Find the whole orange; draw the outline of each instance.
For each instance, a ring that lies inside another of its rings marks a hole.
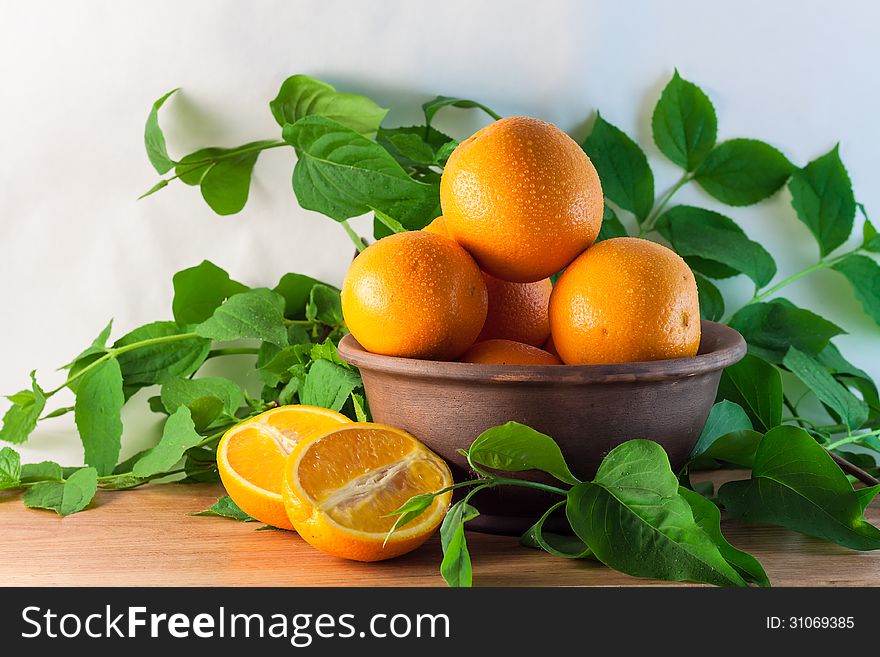
[[[421,230],[441,235],[445,237],[450,237],[450,236],[446,227],[444,217],[441,215],[433,220]]]
[[[571,263],[557,281],[550,299],[550,318],[553,343],[561,359],[568,364],[617,363],[687,357],[696,355],[700,340],[700,318],[696,282],[693,274],[683,259],[666,247],[647,240],[635,238],[616,238],[603,241],[589,249]]]
[[[492,123],[459,144],[448,160],[441,178],[440,197],[444,220],[449,234],[473,256],[482,270],[505,281],[534,282],[558,272],[595,241],[601,226],[604,204],[601,184],[593,164],[577,143],[554,125],[530,117],[510,117]]]
[[[487,292],[481,273],[475,262],[464,249],[451,239],[425,231],[414,231],[386,237],[369,246],[353,261],[343,282],[341,298],[343,315],[349,330],[365,349],[374,353],[394,356],[443,360],[454,360],[471,346],[482,328],[487,313]]]
[[[461,362],[474,363],[510,365],[562,365],[561,361],[555,356],[543,350],[528,344],[502,339],[493,339],[475,343],[461,358]]]
[[[488,295],[488,308],[487,317],[482,330],[477,340],[504,339],[525,343],[537,347],[543,345],[550,335],[549,312],[549,301],[553,286],[548,278],[532,283],[513,283],[496,278],[484,272],[483,276],[486,284]]]

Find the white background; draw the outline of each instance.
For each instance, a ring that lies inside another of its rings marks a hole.
[[[119,334],[147,321],[170,318],[171,275],[208,257],[247,284],[272,285],[283,272],[298,271],[339,284],[352,249],[344,234],[330,219],[299,209],[290,188],[293,153],[279,148],[260,157],[248,207],[236,217],[214,216],[195,189],[174,184],[147,200],[135,201],[157,178],[142,150],[143,124],[152,101],[177,85],[183,88],[160,115],[174,157],[207,145],[230,146],[280,134],[266,106],[288,74],[307,72],[346,90],[365,93],[390,110],[388,125],[418,122],[421,103],[438,94],[476,98],[503,114],[527,114],[551,120],[581,139],[596,109],[644,145],[656,170],[658,193],[674,181],[677,171],[661,159],[649,135],[649,113],[674,67],[707,90],[719,114],[719,138],[754,137],[773,143],[801,166],[839,142],[859,199],[880,220],[877,113],[880,102],[877,4],[752,0],[724,3],[698,1],[618,2],[445,0],[441,2],[379,1],[374,2],[233,0],[68,1],[0,0],[0,279],[3,291],[0,339],[0,391],[8,394],[26,386],[28,371],[36,367],[43,387],[55,387],[63,378],[55,369],[86,346],[112,316]],[[838,340],[844,353],[876,377],[880,376],[880,329],[864,316],[842,276],[825,270],[787,289],[788,297],[835,320],[850,333]],[[773,253],[784,276],[817,260],[817,247],[805,227],[796,220],[785,191],[763,205],[727,212]],[[69,465],[81,463],[81,450],[70,417],[46,422],[22,451],[25,459],[57,458]],[[127,411],[124,456],[154,437],[155,422],[147,413]],[[476,111],[446,110],[437,125],[462,138],[485,121]],[[739,279],[723,286],[735,299],[744,300],[751,290]],[[716,207],[705,195],[693,188],[677,199]]]

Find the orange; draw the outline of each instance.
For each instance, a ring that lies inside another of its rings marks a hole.
[[[616,238],[603,241],[586,251],[569,266],[556,282],[550,301],[550,319],[553,342],[562,360],[569,364],[618,363],[687,357],[696,355],[700,340],[700,318],[697,291],[694,275],[682,258],[666,247],[650,241],[636,238]]]
[[[461,358],[461,362],[474,363],[512,365],[561,365],[562,363],[557,357],[539,348],[526,344],[509,340],[499,339],[494,339],[476,343]]]
[[[552,335],[550,335],[547,340],[541,348],[558,358],[559,356],[554,343]]]
[[[488,312],[483,328],[477,339],[479,341],[500,338],[524,343],[538,347],[544,344],[550,335],[549,312],[549,301],[552,290],[552,286],[549,277],[533,283],[514,283],[501,280],[483,272],[483,276],[486,284],[488,296]]]
[[[384,355],[443,360],[454,360],[471,346],[482,328],[487,313],[487,295],[485,283],[477,265],[464,249],[451,239],[426,231],[412,231],[383,238],[367,248],[354,260],[343,282],[341,299],[344,318],[349,330],[367,351]]]
[[[603,193],[597,172],[590,160],[578,144],[554,125],[529,117],[511,117],[494,122],[460,143],[448,160],[441,178],[440,197],[445,225],[450,235],[474,257],[481,269],[498,278],[515,282],[535,282],[558,272],[594,242],[600,230],[604,206]]]
[[[444,217],[441,215],[433,220],[426,226],[422,230],[444,236],[445,237],[450,237],[450,236],[446,228]]]
[[[283,504],[281,493],[285,460],[299,441],[322,434],[343,424],[352,423],[346,416],[328,409],[302,405],[292,405],[272,409],[232,427],[222,438],[217,448],[217,461],[220,477],[228,494],[240,508],[254,518],[272,526],[288,529],[292,529]]]
[[[450,504],[451,491],[437,496],[423,513],[387,536],[396,519],[393,513],[414,495],[436,492],[453,484],[449,468],[443,460],[406,432],[386,425],[367,423],[353,423],[301,442],[285,464],[284,502],[290,522],[303,539],[316,548],[335,556],[360,561],[374,561],[391,558],[413,550],[424,542],[439,526]]]

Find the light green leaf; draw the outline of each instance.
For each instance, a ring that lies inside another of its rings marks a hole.
[[[676,252],[683,257],[694,256],[720,263],[748,276],[761,288],[771,281],[776,272],[776,265],[771,255],[759,244],[749,239],[741,228],[732,220],[716,212],[691,206],[676,206],[663,214],[655,227],[672,245]]]
[[[653,113],[652,126],[654,141],[660,151],[673,162],[688,171],[693,171],[699,166],[715,144],[717,132],[717,117],[711,102],[702,90],[694,84],[681,78],[676,70],[673,77],[664,89]]]
[[[310,321],[317,321],[335,328],[340,328],[345,325],[341,305],[340,291],[336,288],[324,284],[318,283],[311,288],[309,302],[306,308],[306,318]]]
[[[247,338],[259,339],[282,347],[287,345],[287,334],[283,316],[285,301],[280,295],[266,288],[257,288],[231,297],[213,312],[212,316],[196,326],[194,330],[198,335],[218,341],[226,341]]]
[[[654,205],[654,177],[643,151],[628,135],[607,121],[598,113],[592,132],[582,145],[599,174],[605,196],[618,206],[633,213],[641,223],[648,215]]]
[[[135,477],[144,478],[171,470],[182,458],[187,449],[194,447],[203,439],[196,431],[189,409],[185,406],[179,406],[175,412],[169,417],[165,424],[162,437],[159,443],[136,462],[133,467],[132,472]]]
[[[169,171],[175,164],[168,154],[165,138],[158,121],[158,111],[172,94],[179,90],[174,89],[155,101],[149,114],[145,125],[144,140],[148,158],[158,173],[162,175]]]
[[[322,407],[337,411],[341,409],[352,392],[362,385],[361,378],[357,372],[325,360],[319,360],[313,363],[306,376],[302,388],[299,392],[300,402],[304,404]]]
[[[0,490],[19,487],[22,471],[19,454],[10,447],[3,447],[0,451]]]
[[[273,116],[279,125],[292,124],[307,116],[315,116],[324,117],[343,125],[366,137],[374,137],[388,110],[379,106],[369,98],[358,94],[337,92],[334,87],[324,82],[302,74],[289,77],[283,82],[278,94],[269,104]]]
[[[501,116],[483,104],[470,100],[445,96],[437,96],[437,97],[423,104],[422,106],[427,125],[430,126],[436,113],[443,108],[450,107],[469,109],[474,108],[480,109],[492,118],[498,120],[502,118]]]
[[[87,465],[94,467],[100,476],[111,474],[117,462],[120,450],[123,426],[120,416],[124,401],[123,388],[123,374],[116,359],[109,359],[88,372],[83,376],[76,393],[75,412],[75,421],[84,449],[84,458]]]
[[[243,511],[238,506],[229,496],[223,496],[216,501],[211,507],[203,511],[191,514],[195,516],[209,516],[229,518],[241,522],[254,522],[255,520]]]
[[[558,509],[565,505],[566,501],[560,501],[549,508],[534,525],[527,530],[520,538],[520,544],[526,547],[541,549],[554,556],[574,559],[589,558],[593,556],[589,547],[577,536],[562,535],[543,531],[543,527],[549,517]]]
[[[81,352],[71,361],[60,369],[70,369],[79,362],[89,357],[102,354],[106,352],[106,344],[112,331],[113,320],[111,319],[105,327],[86,349]]]
[[[305,319],[306,308],[310,298],[312,288],[321,282],[306,275],[294,273],[286,273],[272,290],[284,297],[285,303],[284,316],[293,319]]]
[[[247,203],[253,170],[261,150],[275,141],[269,140],[249,143],[237,148],[222,151],[223,157],[206,168],[200,179],[201,194],[213,211],[220,215],[230,215],[240,212]]]
[[[198,337],[184,339],[148,345],[119,354],[117,358],[127,388],[135,388],[165,382],[174,378],[191,376],[202,364],[210,351],[211,341]],[[173,322],[154,322],[135,329],[115,342],[114,348],[124,347],[143,341],[180,335],[182,332],[179,326]]]
[[[470,556],[467,547],[464,529],[465,523],[477,517],[479,513],[476,508],[469,505],[465,500],[461,500],[452,506],[444,519],[440,529],[443,557],[440,568],[441,574],[448,585],[452,587],[472,587],[472,569]]]
[[[734,206],[744,206],[753,204],[770,197],[784,185],[795,167],[781,152],[764,142],[751,139],[733,139],[720,144],[713,149],[695,172],[694,178],[705,191],[723,203]]]
[[[800,379],[821,401],[832,409],[838,415],[851,431],[860,427],[867,421],[869,410],[867,404],[855,396],[845,387],[836,381],[833,377],[816,359],[792,346],[788,351],[783,361],[784,365]]]
[[[44,461],[34,464],[23,464],[21,467],[21,478],[22,482],[29,483],[40,481],[59,481],[63,480],[63,471],[60,465],[51,461]]]
[[[413,126],[389,128],[380,127],[375,140],[382,146],[405,168],[423,168],[430,165],[442,164],[457,144],[454,139],[430,126],[421,125]]]
[[[222,413],[232,419],[242,403],[241,388],[234,382],[224,377],[201,377],[193,379],[185,378],[172,379],[164,384],[161,391],[161,401],[168,414],[173,414],[182,406],[188,407],[197,428],[204,429]],[[206,404],[211,401],[215,402],[208,409]]]
[[[752,354],[748,354],[740,362],[730,366],[723,371],[719,387],[717,399],[722,400],[726,399],[736,403],[744,409],[755,426],[764,431],[781,424],[783,402],[782,381],[780,372],[774,365]]]
[[[174,297],[172,304],[174,319],[180,324],[195,324],[207,320],[220,305],[231,296],[248,290],[247,286],[231,279],[226,271],[205,259],[201,264],[178,272],[173,276]]]
[[[43,481],[35,484],[26,490],[23,497],[24,504],[30,508],[40,508],[52,510],[62,516],[67,516],[85,509],[93,498],[97,490],[97,471],[94,467],[80,468],[70,475],[65,482]]]
[[[852,255],[832,266],[835,270],[843,274],[849,281],[856,297],[861,303],[865,311],[876,323],[880,324],[880,265],[870,257],[859,255]]]
[[[839,156],[837,145],[831,151],[811,162],[804,168],[795,170],[789,183],[793,206],[799,219],[808,227],[819,243],[820,254],[824,257],[846,241],[852,231],[856,206],[850,178]]]
[[[15,444],[20,444],[25,442],[36,427],[37,422],[45,407],[46,400],[45,393],[36,381],[35,370],[30,373],[32,384],[31,390],[23,390],[6,398],[14,403],[5,413],[0,431],[0,440]]]

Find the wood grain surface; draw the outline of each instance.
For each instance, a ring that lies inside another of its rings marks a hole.
[[[259,523],[240,523],[227,519],[186,515],[209,507],[223,491],[219,485],[156,485],[129,492],[101,492],[87,511],[63,519],[51,512],[25,509],[18,496],[0,492],[0,586],[85,585],[136,586],[444,586],[437,570],[441,555],[437,536],[412,554],[387,562],[364,564],[336,559],[314,550],[293,533],[272,530],[258,531]],[[730,542],[760,558],[774,586],[812,585],[825,586],[880,586],[880,553],[860,553],[776,527],[750,525],[724,520],[723,529]],[[477,586],[603,586],[666,585],[670,583],[630,578],[593,562],[560,559],[518,545],[515,538],[468,533]],[[880,524],[880,506],[874,504],[866,515],[873,524]]]

